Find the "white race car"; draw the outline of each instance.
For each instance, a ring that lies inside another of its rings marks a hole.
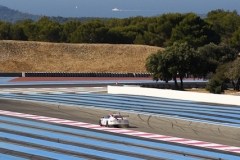
[[[128,128],[129,126],[129,119],[128,121],[127,116],[123,116],[119,114],[110,114],[104,117],[100,118],[99,123],[100,126],[104,126],[109,127],[113,126],[114,127],[124,127]]]

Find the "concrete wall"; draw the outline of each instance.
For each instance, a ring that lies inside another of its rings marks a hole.
[[[236,105],[240,106],[240,96],[227,95],[217,94],[205,93],[201,93],[182,91],[177,91],[165,89],[144,88],[138,86],[108,86],[108,93],[111,94],[119,94],[136,95],[147,96],[158,97],[175,99],[186,100],[201,102],[214,103],[216,103],[228,105]]]

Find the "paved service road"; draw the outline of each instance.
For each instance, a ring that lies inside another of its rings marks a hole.
[[[210,142],[234,146],[240,146],[240,129],[238,128],[227,127],[210,124],[199,123],[193,122],[174,119],[142,115],[134,114],[122,113],[120,114],[129,115],[131,130],[141,131],[145,132],[158,134],[191,139]],[[27,102],[15,100],[10,100],[0,99],[0,109],[3,110],[23,113],[30,114],[35,114],[43,116],[53,117],[58,118],[71,120],[83,122],[97,124],[100,117],[104,116],[107,114],[112,113],[115,111],[107,110],[103,110],[86,108],[74,106],[68,106],[48,104],[43,103]]]

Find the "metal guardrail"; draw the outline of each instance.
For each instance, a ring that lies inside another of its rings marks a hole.
[[[135,85],[147,88],[151,88],[166,89],[175,89],[175,85],[174,82],[164,83],[166,82],[156,82],[152,83],[153,82],[149,83],[130,83],[127,85],[131,86],[135,86]],[[184,82],[183,84],[183,88],[205,88],[207,83],[208,82]],[[180,88],[180,83],[179,86]]]
[[[175,86],[174,82],[164,83],[166,82],[156,82],[152,83],[153,82],[149,83],[128,83],[129,86],[139,86],[147,88],[151,88],[164,89],[176,89]],[[187,89],[188,88],[205,88],[208,82],[196,82],[192,81],[194,82],[183,82],[183,88]],[[226,86],[226,88],[233,88],[232,84],[231,83],[227,83]],[[178,84],[180,88],[180,83],[178,83]]]
[[[22,77],[22,72],[14,72],[10,73],[6,72],[1,72],[0,75],[0,77]]]
[[[24,72],[12,73],[8,73],[2,72],[1,74],[0,72],[0,77],[150,77],[151,74],[149,73],[125,73],[107,72]]]

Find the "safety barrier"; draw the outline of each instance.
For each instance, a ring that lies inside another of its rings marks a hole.
[[[175,89],[175,85],[174,82],[167,83],[161,82],[163,83],[143,83],[142,82],[141,87],[152,88],[167,89]],[[183,84],[183,88],[205,88],[207,83],[208,82],[196,82],[192,81],[194,82],[184,82]],[[180,83],[177,84],[180,86]]]
[[[142,77],[149,78],[151,77],[151,73],[121,73],[115,72],[11,72],[0,72],[0,77]]]
[[[137,86],[135,85],[145,88],[149,88],[166,89],[171,89],[175,90],[176,88],[175,84],[173,83],[175,82],[164,83],[166,82],[152,82],[148,83],[128,83],[128,86]],[[193,82],[183,82],[183,87],[184,89],[195,88],[205,88],[208,82],[208,81],[197,82],[191,81]],[[226,83],[226,88],[233,88],[232,84],[230,83]],[[178,82],[179,87],[180,87],[180,83]]]
[[[0,72],[0,77],[150,77],[151,74],[149,73],[126,73],[108,72],[24,72],[12,73],[8,73],[2,72],[1,74]]]
[[[22,72],[14,73],[10,73],[0,72],[0,77],[22,77]]]
[[[106,72],[25,72],[25,77],[150,77],[150,73],[124,73]]]

